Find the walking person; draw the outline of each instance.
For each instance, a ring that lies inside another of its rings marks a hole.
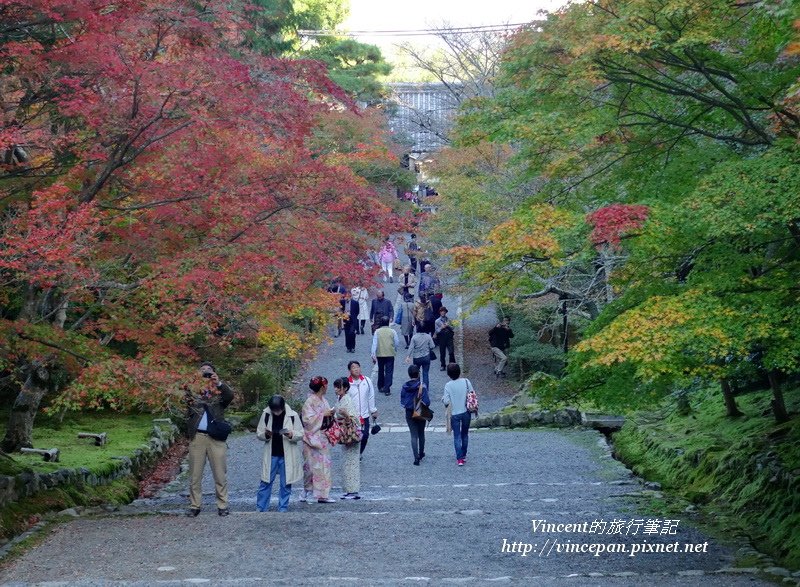
[[[378,390],[388,396],[391,394],[391,386],[393,382],[393,376],[395,357],[400,344],[397,332],[389,326],[389,318],[385,316],[381,318],[381,327],[376,330],[373,336],[371,352],[373,363],[377,363],[378,369],[378,380],[377,382]]]
[[[376,293],[376,298],[372,300],[369,317],[372,323],[372,334],[381,326],[381,321],[383,317],[387,317],[390,321],[394,317],[392,304],[389,300],[385,299],[384,291],[380,290]]]
[[[369,298],[369,293],[366,287],[360,286],[356,286],[351,289],[352,299],[359,303],[359,311],[358,318],[360,329],[360,334],[365,334],[365,326],[366,322],[369,318],[370,309],[368,304]]]
[[[427,389],[430,389],[429,378],[429,373],[431,361],[431,353],[434,349],[435,345],[430,334],[418,328],[416,332],[411,339],[407,356],[405,361],[420,367],[422,374],[422,379]]]
[[[414,331],[415,319],[415,307],[413,295],[409,294],[404,297],[402,304],[400,306],[402,313],[400,324],[400,329],[405,341],[405,349],[408,349]]]
[[[281,395],[273,395],[263,412],[257,428],[257,438],[265,442],[262,460],[261,479],[256,498],[257,511],[263,512],[268,511],[271,499],[272,487],[276,476],[278,474],[280,486],[277,512],[287,512],[293,484],[303,479],[303,462],[300,446],[303,439],[303,427],[300,416],[287,404]]]
[[[404,384],[401,391],[400,403],[405,410],[406,420],[410,433],[412,449],[414,460],[413,464],[418,466],[425,455],[425,427],[427,423],[425,420],[418,420],[413,418],[415,402],[419,399],[427,406],[430,406],[430,399],[428,394],[428,390],[424,383],[420,381],[420,370],[419,366],[411,364],[408,368],[409,381]]]
[[[468,443],[468,435],[471,418],[471,414],[467,406],[467,399],[469,392],[474,390],[470,381],[465,378],[461,378],[461,370],[459,365],[451,362],[447,367],[447,373],[451,380],[445,384],[442,400],[445,406],[450,408],[451,413],[450,420],[453,435],[456,460],[458,466],[463,466],[466,462]]]
[[[361,499],[359,494],[360,488],[360,442],[354,442],[350,444],[342,444],[343,454],[343,484],[344,494],[340,499],[353,500]],[[333,386],[338,399],[335,410],[337,420],[353,419],[357,421],[360,419],[352,398],[349,394],[350,384],[347,377],[341,377],[334,381]]]
[[[355,353],[356,338],[359,328],[358,316],[360,311],[360,307],[357,301],[352,298],[351,292],[345,293],[344,318],[344,324],[346,352]]]
[[[420,298],[416,303],[414,309],[415,318],[417,325],[417,329],[427,333],[432,334],[435,332],[435,323],[436,317],[434,313],[432,305],[427,295],[420,294]]]
[[[442,306],[439,310],[439,317],[435,322],[435,332],[436,342],[439,348],[440,356],[440,370],[445,371],[448,363],[455,363],[454,342],[454,331],[447,315],[448,311],[446,307]],[[449,351],[449,362],[444,358]]]
[[[407,296],[411,295],[412,299],[416,292],[417,278],[411,271],[410,265],[406,265],[398,279],[398,294],[395,303],[395,308],[399,307]]]
[[[299,501],[311,502],[315,500],[319,503],[335,503],[336,500],[328,498],[331,487],[331,469],[330,444],[323,430],[323,418],[332,417],[334,412],[324,397],[327,390],[328,382],[326,378],[319,376],[314,376],[308,385],[312,392],[306,400],[302,409],[302,419],[304,430],[303,440],[304,470],[304,491]]]
[[[381,264],[382,271],[384,272],[384,282],[387,281],[387,275],[389,283],[393,283],[394,262],[399,256],[391,237],[387,237],[384,242],[378,254],[378,258]]]
[[[441,292],[441,281],[432,265],[430,263],[426,263],[422,274],[420,277],[418,287],[419,296],[422,298],[423,294],[430,298],[431,298],[436,294]]]
[[[506,377],[505,368],[508,359],[506,353],[510,346],[510,339],[514,337],[513,332],[510,327],[510,317],[505,317],[502,321],[489,331],[489,338],[491,350],[496,360],[494,371],[495,377]]]
[[[406,251],[409,258],[409,262],[412,272],[416,274],[417,270],[417,255],[419,254],[420,248],[418,243],[416,239],[417,238],[415,233],[411,233],[409,242],[406,248]]]
[[[216,501],[219,516],[229,516],[227,478],[227,445],[225,440],[211,436],[215,432],[211,424],[224,421],[224,411],[232,402],[234,395],[230,387],[220,379],[212,363],[205,362],[200,367],[196,384],[199,391],[194,393],[189,386],[184,386],[185,394],[184,399],[187,406],[187,437],[190,441],[188,450],[190,506],[186,514],[192,518],[200,513],[202,505],[202,481],[206,460],[209,462],[214,480]]]
[[[375,402],[375,391],[372,380],[361,373],[361,364],[357,361],[350,361],[348,364],[349,378],[348,376],[349,388],[349,393],[357,410],[362,428],[362,436],[360,444],[360,453],[363,454],[367,444],[370,433],[370,418],[377,423],[378,413]]]

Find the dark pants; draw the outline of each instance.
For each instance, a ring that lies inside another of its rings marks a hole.
[[[357,323],[353,327],[347,326],[345,332],[345,344],[347,350],[355,350],[357,329]]]
[[[410,255],[409,260],[412,272],[416,274],[417,268],[417,258],[415,257],[411,257]]]
[[[455,363],[454,342],[454,338],[452,334],[445,336],[444,337],[441,332],[437,337],[437,341],[439,348],[439,356],[442,369],[446,367],[448,363],[445,358],[446,353],[449,352],[449,363]]]
[[[455,454],[457,460],[465,459],[467,454],[468,442],[468,434],[471,417],[471,413],[467,411],[461,414],[451,416],[451,425],[453,434]]]
[[[390,389],[393,382],[393,376],[395,356],[391,356],[389,357],[377,357],[378,373],[378,378],[377,383],[379,391],[386,393],[390,392]]]
[[[367,320],[363,319],[361,320],[360,321],[360,333],[363,334],[365,333],[364,327],[365,328],[366,321]]]
[[[424,453],[425,443],[425,427],[427,423],[425,420],[417,420],[413,419],[413,409],[406,409],[406,421],[410,431],[412,449],[415,460],[419,460]]]
[[[367,444],[370,431],[370,419],[366,418],[362,425],[362,437],[360,443],[360,454],[363,454]]]
[[[429,378],[430,363],[430,359],[426,357],[421,358],[414,358],[412,363],[420,367],[422,375],[422,379],[426,389],[430,389]]]

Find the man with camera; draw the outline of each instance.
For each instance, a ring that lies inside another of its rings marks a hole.
[[[188,455],[190,481],[189,486],[190,507],[186,515],[193,517],[199,515],[202,505],[202,479],[206,461],[209,461],[214,479],[218,513],[221,517],[229,515],[228,502],[226,457],[227,453],[226,439],[231,427],[224,419],[224,410],[232,402],[234,395],[230,387],[220,380],[213,365],[205,361],[200,367],[196,384],[199,390],[196,394],[188,385],[184,387],[187,410],[187,436],[190,441]]]

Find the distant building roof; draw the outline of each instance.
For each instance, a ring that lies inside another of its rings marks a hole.
[[[448,136],[458,109],[460,84],[447,85],[443,83],[390,83],[389,114],[390,128],[403,143],[410,144],[410,153],[416,154],[433,152],[448,144]]]

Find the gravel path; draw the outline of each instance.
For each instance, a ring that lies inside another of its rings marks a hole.
[[[230,482],[233,514],[227,518],[216,517],[211,494],[206,495],[206,508],[197,519],[179,516],[186,497],[170,494],[127,508],[124,515],[76,520],[54,528],[42,543],[0,572],[0,582],[12,585],[52,584],[103,585],[119,582],[139,585],[205,583],[216,585],[284,584],[289,585],[402,584],[500,581],[522,585],[764,585],[752,576],[719,571],[732,564],[731,552],[681,521],[674,536],[611,536],[562,532],[533,534],[531,520],[540,518],[555,523],[582,523],[603,520],[648,518],[648,511],[631,496],[642,489],[622,465],[611,459],[601,437],[590,431],[480,431],[472,435],[467,466],[455,467],[450,437],[442,432],[428,433],[428,455],[419,468],[412,465],[407,433],[385,431],[371,439],[363,464],[362,501],[309,505],[296,502],[297,488],[288,514],[253,512],[261,445],[251,434],[230,440]],[[696,554],[588,554],[545,551],[556,540],[560,543],[641,543],[708,543],[707,552]],[[536,545],[528,556],[503,551],[504,541]],[[334,449],[335,484],[339,484],[339,451]]]
[[[224,519],[216,516],[210,474],[205,478],[205,509],[197,519],[181,516],[187,501],[185,479],[180,478],[154,499],[138,501],[112,516],[79,519],[54,527],[41,543],[0,570],[0,583],[8,585],[183,585],[197,583],[216,585],[356,585],[447,584],[451,583],[580,586],[733,586],[763,584],[756,576],[725,570],[734,563],[731,551],[681,520],[674,535],[609,535],[566,532],[532,533],[532,519],[564,523],[660,518],[648,510],[648,499],[641,486],[619,462],[613,461],[601,435],[583,430],[473,431],[467,466],[455,466],[451,436],[442,431],[442,407],[437,405],[434,426],[427,434],[426,457],[420,467],[414,466],[398,397],[402,369],[399,365],[393,395],[377,397],[384,431],[370,439],[362,467],[362,500],[327,504],[299,504],[296,486],[288,514],[254,512],[254,498],[259,476],[262,445],[251,433],[229,439],[229,479],[232,515]],[[707,544],[706,553],[642,553],[634,557],[619,553],[594,554],[557,551],[567,544],[672,544]],[[322,350],[304,375],[321,373],[330,379],[344,373],[348,358],[342,337]],[[334,449],[334,497],[341,493],[340,450]],[[368,366],[367,336],[358,337],[356,357]],[[482,382],[484,405],[502,401],[503,389],[487,400],[491,388]],[[503,545],[529,544],[529,556],[503,551]],[[432,389],[442,389],[443,373],[431,371]],[[480,364],[471,363],[471,376],[477,381]],[[476,333],[486,326],[473,317]]]

